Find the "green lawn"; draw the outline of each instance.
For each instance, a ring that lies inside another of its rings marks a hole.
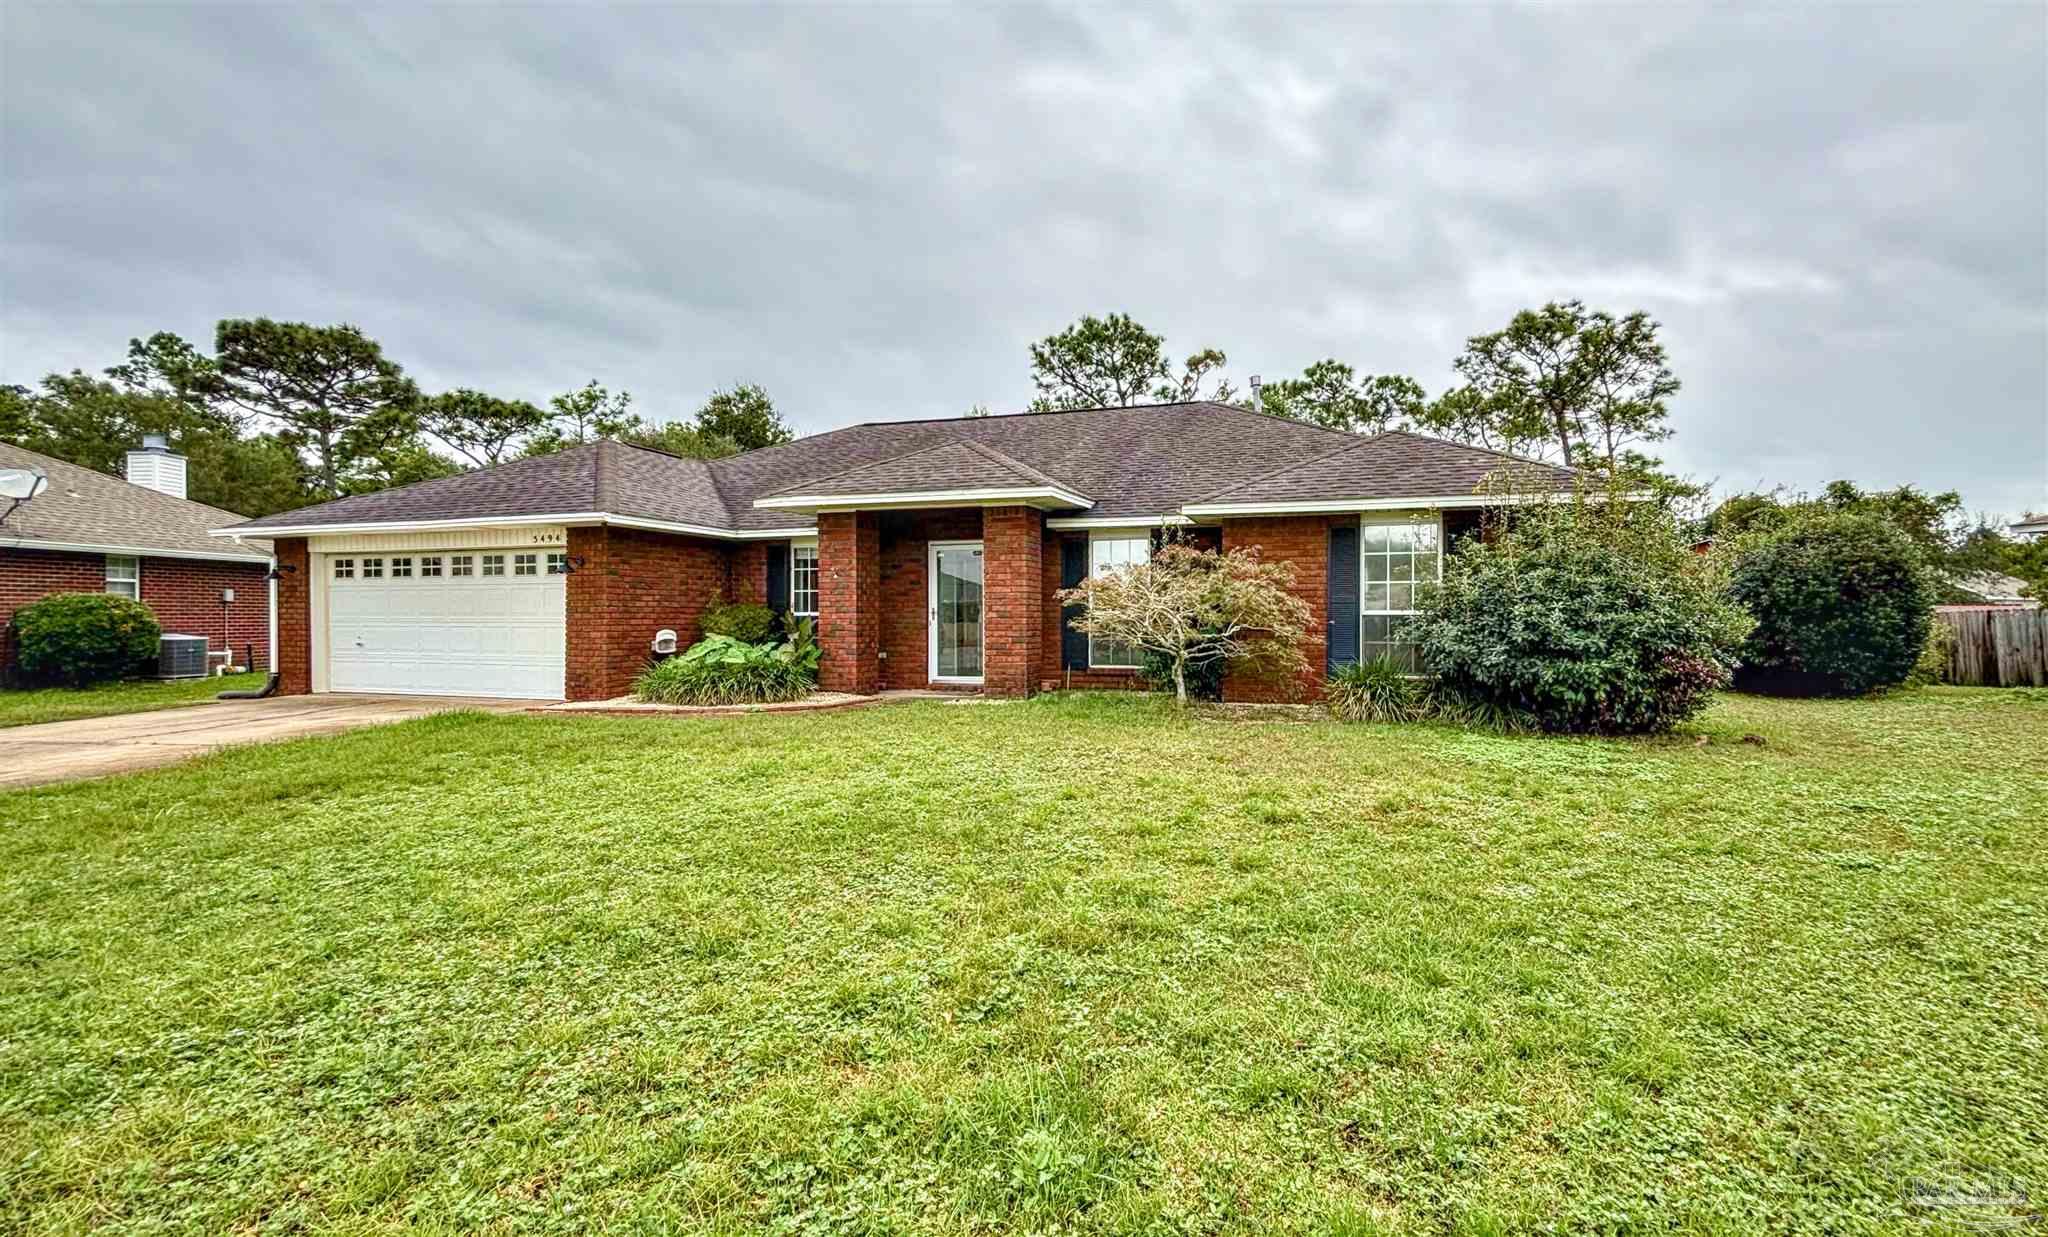
[[[0,796],[0,1229],[11,1231],[784,1231],[1377,1233],[1930,1231],[1900,1200],[1907,1182],[2010,1178],[2048,1196],[2048,693],[1938,689],[1865,702],[1724,701],[1689,734],[1655,743],[1508,739],[1434,728],[1176,720],[1148,699],[1091,697],[690,720],[458,715],[210,757],[183,768]]]
[[[58,687],[21,690],[0,690],[0,728],[46,722],[139,712],[212,701],[221,691],[259,689],[267,676],[261,672],[190,680],[118,682],[80,689]]]

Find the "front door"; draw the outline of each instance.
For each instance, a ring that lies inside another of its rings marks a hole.
[[[929,602],[928,607],[929,677],[935,681],[978,684],[983,680],[983,548],[981,542],[932,542],[928,551]]]

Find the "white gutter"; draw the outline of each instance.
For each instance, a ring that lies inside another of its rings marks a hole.
[[[216,553],[138,546],[52,542],[35,539],[7,538],[0,540],[0,547],[24,550],[41,550],[54,552],[108,554],[123,556],[163,558],[244,564],[252,566],[262,565],[266,556],[253,551],[240,553],[225,551]]]
[[[367,521],[348,523],[269,526],[258,528],[230,527],[210,530],[210,536],[240,540],[245,537],[268,539],[291,536],[313,536],[358,533],[397,533],[522,527],[536,525],[607,525],[729,540],[776,540],[815,535],[816,529],[805,527],[758,530],[732,530],[700,525],[623,516],[594,510],[587,512],[491,517],[466,517],[430,520],[392,521]]]
[[[1224,517],[1228,516],[1341,513],[1381,510],[1422,509],[1453,509],[1572,501],[1576,495],[1572,490],[1538,494],[1417,496],[1410,498],[1309,500],[1279,502],[1229,503],[1198,503],[1185,505],[1182,512],[1191,517]],[[1631,501],[1649,498],[1649,494],[1631,494],[1623,496]]]
[[[1112,528],[1139,528],[1185,526],[1193,522],[1185,515],[1167,515],[1155,517],[1064,517],[1050,518],[1045,521],[1045,527],[1050,530],[1082,530]]]
[[[757,499],[753,505],[758,509],[820,510],[841,511],[867,509],[974,505],[1045,504],[1055,508],[1074,507],[1086,509],[1095,506],[1092,499],[1055,487],[1023,487],[820,495],[802,495]]]

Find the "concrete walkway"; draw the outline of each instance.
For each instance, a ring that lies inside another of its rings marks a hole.
[[[0,789],[96,777],[170,764],[228,745],[335,733],[367,725],[395,722],[455,709],[514,711],[529,708],[532,702],[453,697],[342,695],[331,694],[236,701],[218,701],[152,711],[0,729]]]

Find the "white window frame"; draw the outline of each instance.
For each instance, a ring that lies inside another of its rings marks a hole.
[[[1362,664],[1368,661],[1365,619],[1411,617],[1419,612],[1413,601],[1412,591],[1424,583],[1440,583],[1446,550],[1442,511],[1438,509],[1425,514],[1418,512],[1396,513],[1365,513],[1360,516],[1358,535],[1358,585],[1360,599],[1358,641],[1358,660]],[[1435,530],[1435,573],[1432,579],[1413,577],[1408,582],[1411,586],[1411,605],[1407,608],[1371,608],[1366,604],[1369,583],[1366,570],[1366,560],[1373,555],[1367,549],[1367,530],[1372,527],[1404,527],[1432,523]],[[1413,642],[1388,640],[1369,643],[1391,645]]]
[[[512,574],[516,577],[533,577],[540,575],[540,563],[538,553],[513,553],[512,558]]]
[[[544,557],[544,569],[543,574],[553,576],[569,574],[568,555],[564,552],[547,552]]]
[[[507,575],[507,555],[502,553],[490,554],[480,555],[480,574],[485,577],[502,577]]]
[[[140,601],[141,557],[132,555],[105,555],[103,572],[104,592]]]
[[[449,556],[448,569],[448,576],[453,577],[472,577],[475,573],[475,556],[468,554],[457,554]]]
[[[422,578],[437,578],[443,576],[444,557],[439,555],[423,555],[418,558],[418,575]]]
[[[385,559],[379,556],[363,557],[360,568],[360,579],[383,579],[385,572]]]
[[[1096,548],[1099,543],[1136,541],[1144,546],[1144,557],[1125,564],[1115,564],[1111,566],[1134,565],[1138,562],[1149,562],[1152,553],[1151,532],[1150,528],[1120,528],[1114,529],[1091,530],[1089,537],[1088,577],[1091,582],[1101,574],[1102,568],[1098,566]],[[1135,650],[1139,660],[1130,663],[1098,661],[1095,634],[1089,634],[1088,666],[1090,670],[1139,670],[1142,664],[1142,650]]]
[[[819,613],[821,575],[819,570],[818,543],[814,541],[792,541],[790,546],[788,594],[791,613],[801,617],[817,617]],[[810,577],[810,588],[803,588],[800,583],[805,567],[802,560],[807,554],[809,559],[807,571]],[[809,596],[809,607],[805,608],[801,601],[807,592]]]
[[[356,573],[356,560],[352,557],[336,557],[331,560],[331,577],[336,580],[354,580]]]

